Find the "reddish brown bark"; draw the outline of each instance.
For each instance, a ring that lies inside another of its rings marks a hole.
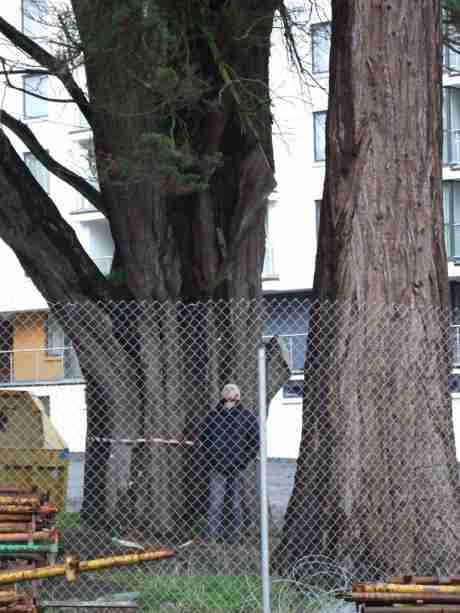
[[[446,256],[444,244],[441,196],[441,67],[440,2],[436,0],[415,3],[410,0],[333,0],[332,44],[329,109],[327,127],[327,162],[315,280],[316,296],[324,303],[313,308],[307,359],[302,440],[294,491],[289,504],[282,543],[278,550],[278,564],[286,570],[304,556],[326,556],[361,576],[413,569],[422,572],[438,567],[454,570],[460,559],[458,540],[452,536],[459,529],[458,482],[448,380],[451,367]]]

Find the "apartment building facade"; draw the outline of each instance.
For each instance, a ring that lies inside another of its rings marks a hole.
[[[305,60],[312,77],[310,85],[301,84],[295,71],[289,63],[280,31],[275,29],[270,69],[274,119],[274,146],[277,187],[269,201],[266,253],[262,283],[273,312],[283,316],[268,317],[265,336],[279,335],[287,347],[293,376],[271,403],[269,421],[269,456],[295,458],[300,444],[301,417],[302,374],[306,335],[304,307],[313,283],[317,234],[325,164],[325,143],[330,35],[327,4],[311,16],[310,38],[305,45]],[[15,255],[4,243],[0,242],[0,255],[5,290],[0,301],[0,387],[16,387],[30,390],[44,400],[53,423],[66,441],[71,452],[82,453],[85,447],[86,418],[85,409],[85,384],[74,352],[64,333],[50,315],[45,301],[23,270]],[[98,185],[91,157],[92,141],[91,132],[75,105],[50,102],[44,98],[58,98],[62,93],[61,86],[50,77],[21,75],[11,80],[18,89],[3,87],[3,107],[29,127],[55,159]],[[444,162],[443,181],[446,237],[453,304],[460,306],[460,199],[460,56],[449,50],[445,52],[444,95]],[[57,204],[63,217],[74,229],[82,245],[104,274],[109,274],[113,255],[113,245],[109,225],[103,215],[77,192],[45,169],[13,134],[9,134],[17,150],[41,184]],[[0,8],[1,16],[39,42],[46,44],[47,30],[33,0],[11,0]],[[458,370],[453,371],[453,402],[460,405],[460,317],[457,339]],[[84,84],[84,72],[76,77]],[[17,52],[8,48],[9,55]],[[42,9],[47,3],[41,0]]]

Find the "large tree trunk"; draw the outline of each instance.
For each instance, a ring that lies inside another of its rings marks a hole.
[[[85,61],[88,101],[62,63],[3,21],[0,27],[9,39],[60,79],[92,127],[100,194],[90,192],[91,200],[108,219],[116,249],[111,279],[104,280],[54,206],[2,135],[1,181],[9,184],[15,207],[10,207],[7,184],[0,205],[0,235],[10,244],[73,342],[87,383],[87,445],[84,516],[99,521],[102,515],[113,525],[116,518],[163,533],[177,531],[178,521],[189,513],[183,492],[195,481],[187,451],[135,443],[138,438],[169,437],[196,429],[206,410],[218,400],[218,391],[227,380],[236,380],[242,388],[245,402],[254,409],[256,348],[261,339],[263,317],[252,300],[260,298],[265,236],[264,226],[267,198],[274,186],[268,79],[271,28],[276,3],[267,0],[192,2],[183,7],[169,1],[156,3],[90,0],[72,1]],[[10,128],[33,146],[34,154],[55,173],[56,167],[27,131],[10,117]],[[272,391],[286,379],[288,369],[281,367],[272,381]],[[172,168],[185,150],[194,163]],[[229,301],[194,309],[187,304],[210,300]],[[167,305],[178,300],[186,303],[181,307]],[[70,183],[79,189],[78,176]],[[274,361],[282,360],[274,350]]]
[[[327,135],[327,163],[315,281],[317,302],[312,309],[306,368],[302,441],[294,489],[288,508],[282,541],[277,552],[277,565],[285,571],[303,556],[326,556],[362,576],[393,572],[452,572],[460,562],[459,532],[459,493],[448,379],[451,366],[446,255],[444,246],[441,192],[441,49],[439,0],[416,2],[409,0],[333,0],[332,47]]]
[[[164,117],[156,111],[161,93],[144,85],[168,59],[160,30],[148,43],[156,52],[148,62],[140,62],[138,54],[115,41],[109,53],[99,43],[101,26],[108,25],[107,38],[113,40],[111,15],[114,3],[73,2],[84,49],[88,89],[94,112],[93,131],[101,192],[116,247],[115,271],[126,286],[127,296],[152,303],[137,319],[137,348],[139,355],[135,395],[143,407],[134,437],[171,437],[184,430],[187,435],[196,431],[206,411],[218,401],[218,389],[228,380],[236,380],[242,387],[245,401],[254,408],[256,348],[262,334],[262,319],[252,316],[254,306],[237,304],[168,312],[163,301],[254,299],[260,297],[265,237],[264,226],[267,198],[274,187],[271,136],[271,120],[268,103],[268,65],[274,4],[256,0],[241,5],[243,33],[252,22],[251,35],[235,45],[224,46],[225,35],[237,38],[237,32],[225,32],[235,24],[227,21],[226,2],[211,3],[204,37],[190,44],[191,61],[199,68],[200,77],[213,84],[200,104],[177,113],[174,122],[190,134],[192,149],[197,158],[222,154],[222,163],[211,175],[208,189],[194,190],[165,178],[158,149],[140,145],[147,136],[164,132]],[[196,523],[194,519],[205,504],[206,485],[196,475],[197,466],[186,449],[174,450],[160,446],[137,448],[131,492],[124,492],[123,515],[128,511],[152,532],[171,533]],[[199,24],[204,18],[199,3],[187,7]],[[225,82],[228,61],[239,80]],[[132,24],[131,38],[136,38],[142,10]],[[86,477],[88,484],[94,477],[91,465]],[[99,435],[89,427],[88,441]],[[260,100],[254,112],[251,107],[254,100]],[[212,330],[218,330],[219,340],[212,336]],[[115,455],[104,455],[109,464]],[[166,134],[175,131],[172,123]],[[240,107],[243,99],[248,108]]]

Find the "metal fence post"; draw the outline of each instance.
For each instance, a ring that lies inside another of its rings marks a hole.
[[[261,572],[262,594],[262,613],[270,613],[270,582],[269,559],[269,537],[268,514],[267,473],[267,442],[266,423],[267,411],[266,400],[267,396],[266,375],[266,355],[265,346],[262,344],[258,349],[258,397],[259,419],[260,445],[260,492],[261,524],[260,528],[261,536]]]

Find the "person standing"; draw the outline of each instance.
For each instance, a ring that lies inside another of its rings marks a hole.
[[[242,501],[246,467],[257,457],[259,449],[259,427],[256,415],[242,405],[240,391],[237,385],[230,383],[224,386],[221,393],[221,399],[216,408],[208,413],[198,434],[198,442],[205,466],[209,473],[209,501],[207,515],[205,538],[212,539],[224,538],[228,542],[235,542],[240,538],[243,521]],[[228,521],[224,521],[224,503],[226,499],[230,505]]]

